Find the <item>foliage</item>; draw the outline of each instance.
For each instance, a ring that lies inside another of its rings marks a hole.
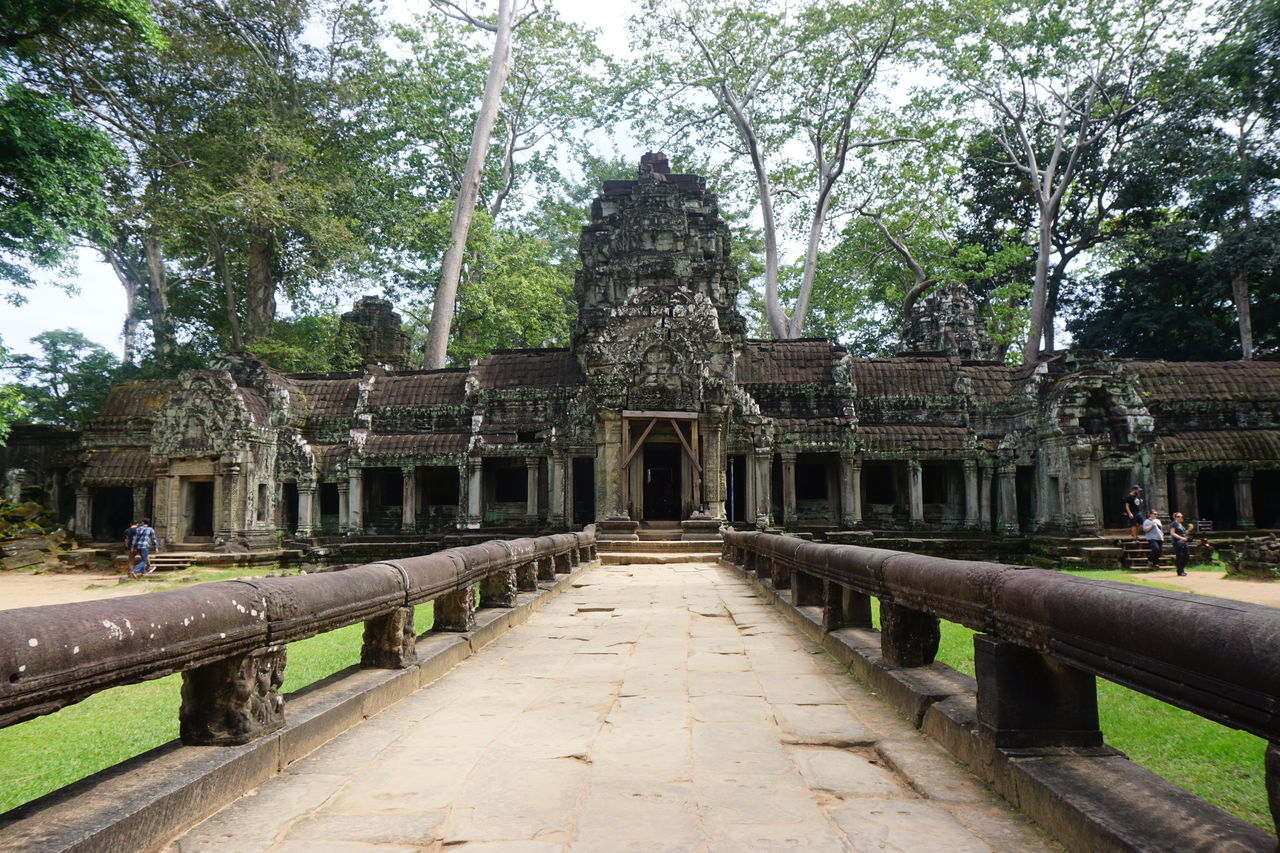
[[[18,386],[30,411],[28,417],[35,422],[53,423],[76,428],[99,412],[109,390],[117,380],[118,360],[104,348],[73,330],[52,330],[36,335],[30,340],[40,348],[40,355],[11,354],[5,367],[19,379]]]

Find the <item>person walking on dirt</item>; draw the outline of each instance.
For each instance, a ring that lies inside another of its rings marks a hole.
[[[150,518],[144,518],[139,526],[134,529],[134,546],[140,558],[137,564],[130,569],[130,577],[137,578],[152,571],[148,559],[150,551],[158,551],[158,546],[154,529],[150,527]]]
[[[141,522],[134,520],[127,529],[124,536],[124,543],[127,553],[127,563],[131,568],[137,557],[137,551],[135,543],[135,533]]]
[[[1145,504],[1142,495],[1142,487],[1136,484],[1131,487],[1130,493],[1124,498],[1124,511],[1130,521],[1132,539],[1139,540],[1139,531],[1143,529],[1143,524],[1145,520],[1144,509]]]

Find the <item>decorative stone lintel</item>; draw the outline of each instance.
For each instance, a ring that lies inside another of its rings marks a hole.
[[[367,668],[404,669],[416,664],[414,625],[414,609],[411,605],[397,608],[390,613],[365,622],[361,655],[361,666]]]
[[[180,736],[183,743],[189,745],[237,745],[244,744],[282,728],[284,724],[284,702],[279,693],[287,657],[285,646],[270,646],[183,672],[180,714]]]

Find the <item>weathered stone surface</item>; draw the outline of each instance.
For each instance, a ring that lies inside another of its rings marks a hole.
[[[184,672],[180,716],[180,733],[183,742],[190,745],[231,745],[244,744],[284,726],[284,702],[279,693],[288,650],[283,647],[271,647],[259,651],[231,658]]]

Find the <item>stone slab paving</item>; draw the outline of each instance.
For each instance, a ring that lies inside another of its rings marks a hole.
[[[734,574],[716,565],[603,566],[583,575],[575,587],[444,677],[339,737],[168,845],[168,851],[268,851],[279,852],[467,850],[476,853],[804,850],[825,851],[1052,851],[1060,849],[843,672],[833,660],[795,633]]]

